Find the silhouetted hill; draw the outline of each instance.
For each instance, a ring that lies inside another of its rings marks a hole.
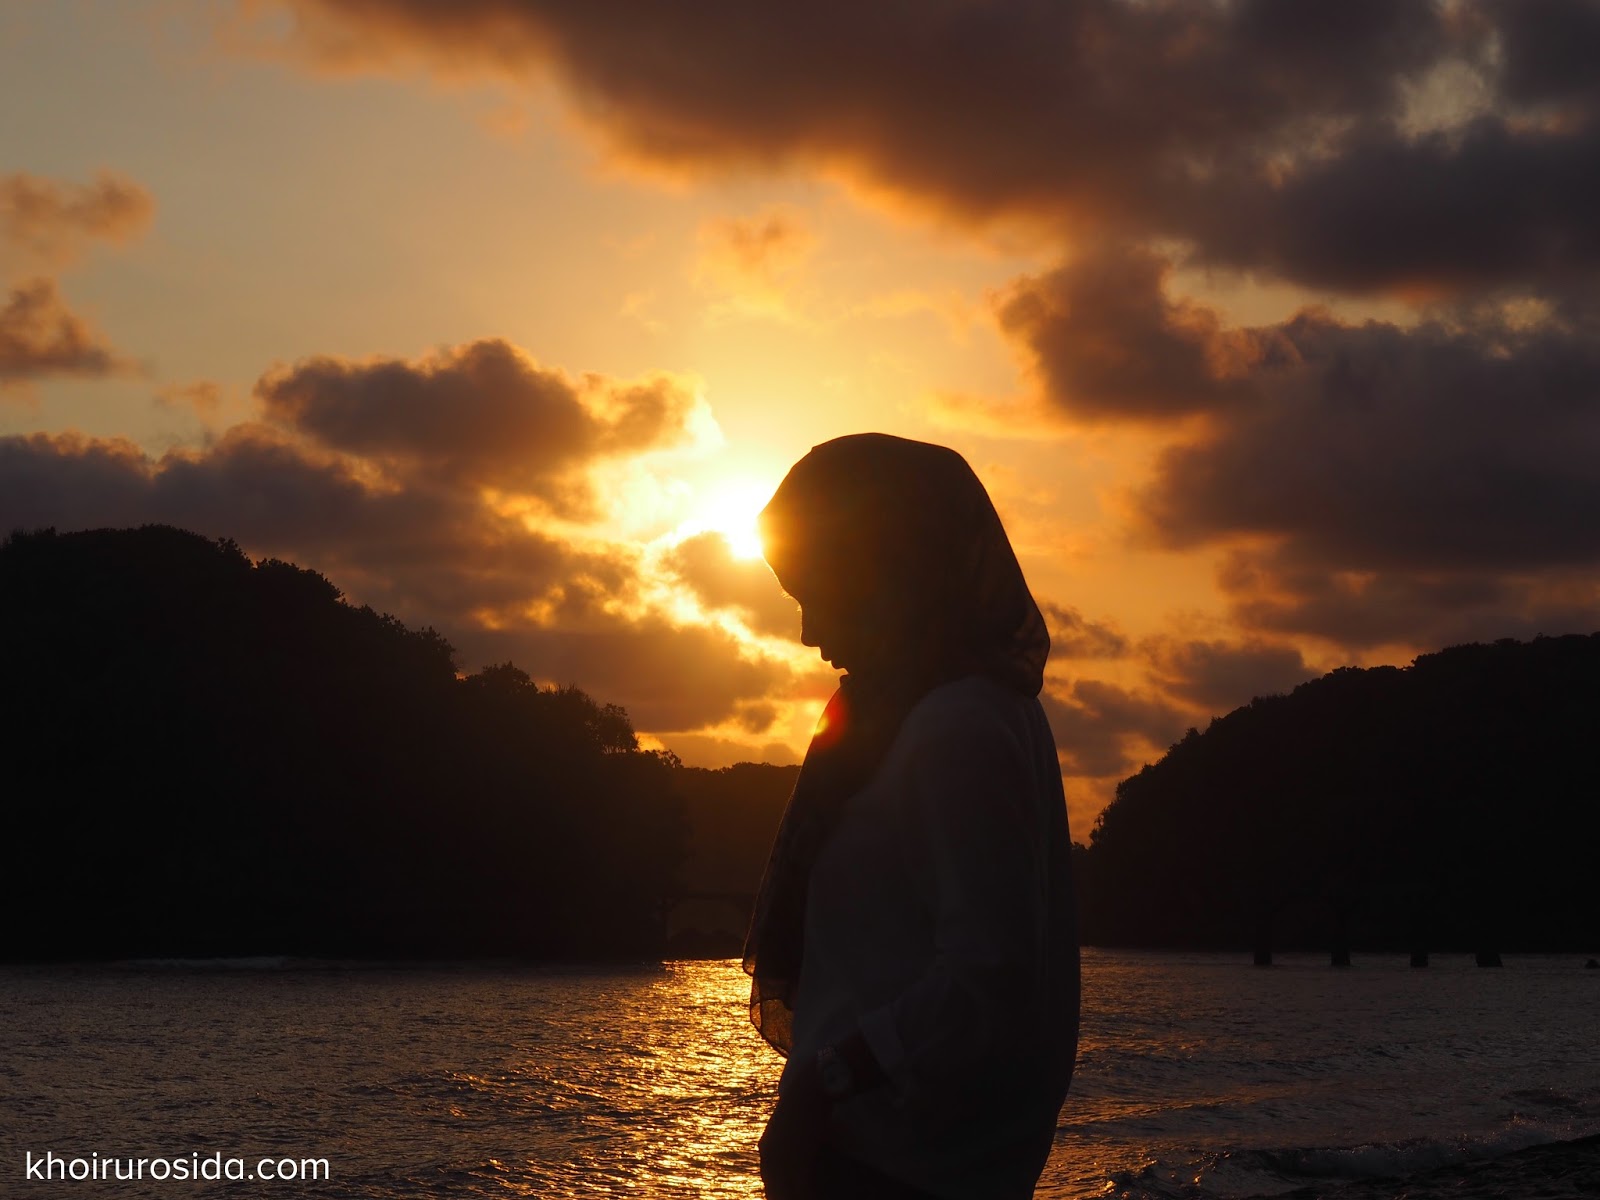
[[[1261,698],[1187,735],[1159,761],[1121,783],[1078,859],[1085,941],[1108,945],[1243,946],[1264,938],[1273,944],[1413,949],[1592,949],[1600,944],[1600,736],[1600,634],[1460,646],[1420,657],[1409,668],[1340,669],[1285,696]]]
[[[0,548],[0,812],[7,850],[0,876],[0,959],[257,954],[597,957],[673,953],[735,954],[796,768],[749,763],[703,771],[639,750],[625,712],[572,688],[543,689],[510,663],[459,678],[444,638],[346,602],[322,575],[168,527],[11,535]],[[1346,669],[1223,716],[1123,783],[1077,859],[1084,940],[1101,945],[1282,946],[1593,950],[1600,945],[1600,740],[1600,634],[1457,647],[1421,657],[1409,668]]]
[[[343,600],[328,579],[279,560],[251,563],[235,545],[161,526],[131,530],[13,534],[0,548],[0,713],[5,869],[0,874],[0,958],[191,956],[214,954],[603,956],[653,954],[661,947],[660,897],[674,887],[687,835],[670,756],[640,752],[625,712],[574,689],[541,689],[510,663],[458,679],[444,638]]]
[[[781,816],[799,771],[798,765],[781,766],[745,762],[721,769],[679,768],[676,787],[684,800],[689,832],[688,856],[683,869],[681,899],[669,912],[668,951],[684,957],[733,957],[740,954],[753,903]]]

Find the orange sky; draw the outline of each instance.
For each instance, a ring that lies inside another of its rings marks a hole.
[[[0,110],[10,114],[0,184],[0,510],[6,528],[175,523],[323,571],[351,597],[447,633],[465,670],[501,660],[627,706],[640,730],[695,765],[797,756],[833,676],[797,643],[797,615],[749,547],[750,519],[787,467],[817,441],[869,428],[952,445],[990,487],[1056,640],[1046,694],[1080,841],[1117,780],[1214,715],[1342,664],[1396,662],[1455,641],[1594,630],[1600,590],[1600,322],[1593,278],[1600,258],[1600,97],[1576,48],[1600,44],[1595,5],[1541,0],[1539,14],[1466,2],[1270,6],[1143,3],[737,6],[468,0],[165,0],[143,4],[23,1],[0,12]]]

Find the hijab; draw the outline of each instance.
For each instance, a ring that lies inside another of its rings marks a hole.
[[[802,602],[822,588],[848,597],[862,620],[872,619],[882,651],[842,677],[816,728],[769,856],[744,949],[743,968],[751,976],[750,1019],[766,1040],[786,1056],[791,1043],[792,1008],[803,956],[805,899],[811,870],[851,797],[870,782],[909,710],[934,686],[971,675],[985,675],[1027,696],[1038,695],[1049,650],[1048,633],[990,498],[966,460],[948,448],[876,433],[845,436],[816,446],[791,469],[760,516],[764,552],[781,585]]]

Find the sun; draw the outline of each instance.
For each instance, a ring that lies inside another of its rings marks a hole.
[[[773,486],[745,478],[717,482],[698,490],[690,515],[678,529],[684,537],[703,532],[721,533],[734,557],[741,559],[759,559],[762,555],[762,546],[757,526],[757,516],[770,498]]]

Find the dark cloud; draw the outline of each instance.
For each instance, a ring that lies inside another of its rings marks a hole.
[[[1554,567],[1600,562],[1600,365],[1600,338],[1546,323],[1526,328],[1498,319],[1460,328],[1434,322],[1407,329],[1376,321],[1352,326],[1309,311],[1280,326],[1250,332],[1269,351],[1251,371],[1252,398],[1219,416],[1212,437],[1170,448],[1142,499],[1144,518],[1163,541],[1174,547],[1247,536],[1286,540],[1298,560],[1348,570]]]
[[[131,442],[49,434],[0,438],[0,530],[54,526],[63,529],[165,523],[238,540],[251,554],[280,556],[323,572],[354,598],[417,624],[432,624],[452,639],[468,669],[511,658],[542,681],[579,684],[601,699],[625,705],[642,729],[693,729],[731,719],[754,720],[769,693],[788,682],[787,668],[749,655],[722,630],[675,626],[638,606],[638,556],[622,548],[582,549],[494,511],[469,487],[449,487],[429,477],[377,481],[362,463],[297,440],[281,427],[259,423],[234,427],[207,447],[152,458]]]
[[[1268,634],[1314,634],[1350,648],[1398,643],[1423,648],[1475,638],[1565,632],[1595,624],[1595,583],[1600,576],[1600,322],[1581,299],[1565,305],[1459,307],[1408,327],[1373,320],[1355,325],[1310,309],[1279,325],[1233,330],[1191,306],[1186,327],[1196,342],[1166,357],[1171,395],[1184,395],[1183,370],[1192,373],[1190,414],[1204,414],[1204,429],[1169,447],[1135,497],[1141,531],[1169,548],[1232,547],[1218,578],[1244,628]],[[1157,271],[1131,270],[1147,303],[1110,309],[1129,325],[1127,344],[1149,343],[1152,313],[1164,312]],[[1043,340],[1057,360],[1042,376],[1066,378],[1084,338],[1053,334]],[[1071,416],[1083,412],[1085,392],[1051,392],[1047,398]],[[1103,312],[1091,321],[1090,345],[1121,337]],[[1155,406],[1136,404],[1127,417],[1150,419]],[[1218,388],[1218,362],[1226,362],[1227,388]]]
[[[581,116],[623,154],[677,171],[804,163],[840,172],[961,219],[1038,218],[1081,241],[1107,234],[1187,240],[1204,261],[1276,273],[1301,283],[1362,289],[1530,279],[1600,266],[1599,90],[1593,84],[1595,6],[1571,1],[1434,3],[1429,0],[1255,0],[1210,4],[1124,0],[861,4],[817,0],[799,21],[788,8],[718,0],[685,8],[640,0],[602,5],[564,0],[282,0],[300,18],[289,40],[323,64],[345,69],[424,60],[445,71],[481,70],[558,79]],[[1451,68],[1483,93],[1479,123],[1463,129],[1465,83],[1437,82]],[[1432,83],[1436,113],[1417,114]]]
[[[1215,313],[1200,305],[1167,299],[1163,286],[1171,268],[1166,260],[1136,248],[1104,247],[1045,275],[1020,279],[997,304],[1001,329],[1021,346],[1048,402],[1080,420],[1172,418],[1225,405],[1242,394],[1242,360],[1255,352],[1252,343],[1237,332],[1225,334]]]
[[[1139,695],[1110,682],[1081,678],[1068,684],[1050,686],[1040,696],[1054,734],[1065,775],[1095,778],[1122,777],[1146,761],[1152,761],[1178,738],[1191,721],[1185,711],[1158,696]]]
[[[1075,607],[1061,606],[1045,601],[1039,605],[1046,619],[1051,640],[1051,656],[1056,659],[1115,659],[1125,657],[1129,652],[1129,643],[1126,637],[1110,625],[1089,620]]]
[[[359,476],[351,462],[312,454],[269,425],[235,425],[208,448],[151,458],[132,442],[45,434],[0,439],[0,521],[6,529],[52,525],[65,529],[154,522],[177,525],[212,537],[232,536],[255,553],[291,557],[329,573],[342,587],[395,610],[461,617],[473,609],[514,604],[574,575],[599,575],[617,586],[631,577],[631,566],[575,555],[561,543],[487,510],[475,498],[442,489],[373,487]]]
[[[1491,7],[1499,33],[1503,88],[1509,99],[1522,104],[1537,105],[1560,104],[1578,97],[1593,102],[1600,94],[1600,76],[1594,69],[1600,58],[1600,7],[1591,0],[1496,0]]]
[[[268,374],[257,385],[257,394],[267,415],[333,450],[357,454],[407,477],[428,476],[445,483],[479,483],[542,499],[564,515],[581,516],[588,511],[589,496],[580,472],[597,458],[630,454],[683,440],[694,397],[681,383],[665,375],[626,384],[590,374],[575,382],[562,371],[541,367],[506,341],[489,339],[442,351],[416,362],[388,358],[358,362],[326,357],[311,358]]]
[[[665,555],[665,566],[690,587],[707,608],[725,608],[737,611],[753,631],[799,640],[799,611],[796,602],[785,593],[764,561],[757,559],[738,559],[732,553],[722,533],[712,531],[690,536]]]
[[[1496,115],[1481,116],[1462,129],[1409,136],[1382,122],[1339,137],[1336,152],[1305,164],[1272,190],[1238,186],[1197,208],[1183,234],[1196,242],[1200,261],[1256,271],[1310,286],[1357,292],[1388,290],[1422,294],[1452,293],[1501,286],[1549,287],[1575,279],[1592,279],[1600,265],[1600,106],[1577,122],[1548,126]]]
[[[0,311],[0,389],[7,384],[54,375],[105,376],[123,368],[121,360],[86,322],[67,307],[53,281],[41,278],[14,285]]]
[[[1585,294],[1443,307],[1411,327],[1376,321],[1351,323],[1311,308],[1278,325],[1231,329],[1201,305],[1173,303],[1163,294],[1164,262],[1146,252],[1108,249],[1016,288],[1001,304],[1002,322],[1034,364],[1049,405],[1076,420],[1201,418],[1159,457],[1153,477],[1136,492],[1137,525],[1170,549],[1222,544],[1237,549],[1220,576],[1238,617],[1250,630],[1317,634],[1353,647],[1397,641],[1427,647],[1437,638],[1565,630],[1581,608],[1571,590],[1600,571],[1600,309]]]
[[[1400,646],[1420,650],[1507,637],[1524,638],[1600,629],[1600,570],[1584,567],[1529,573],[1500,573],[1466,570],[1424,570],[1345,571],[1296,558],[1280,549],[1235,549],[1225,558],[1219,576],[1235,621],[1243,627],[1277,635],[1311,635],[1351,649]]]
[[[149,194],[135,182],[110,172],[102,172],[91,185],[66,184],[21,173],[0,176],[0,250],[34,261],[58,265],[77,256],[89,240],[123,241],[144,231],[155,206]]]
[[[750,728],[750,714],[766,711],[759,699],[789,682],[788,669],[770,660],[746,658],[732,635],[709,626],[672,626],[656,616],[634,621],[607,620],[586,628],[526,624],[468,631],[460,636],[463,648],[482,661],[517,660],[541,678],[559,682],[575,682],[597,697],[623,703],[638,728],[656,733],[694,730],[732,718]],[[770,720],[759,723],[758,733],[770,726]]]
[[[1157,638],[1142,644],[1152,675],[1166,692],[1215,714],[1226,713],[1258,696],[1283,694],[1320,673],[1308,666],[1297,648],[1287,645],[1256,640],[1234,643],[1218,640]]]

